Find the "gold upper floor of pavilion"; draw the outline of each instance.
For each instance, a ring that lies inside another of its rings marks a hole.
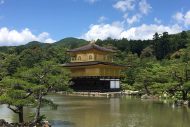
[[[113,62],[113,53],[115,52],[114,50],[102,47],[99,46],[94,43],[88,43],[90,44],[77,48],[73,49],[68,51],[71,57],[71,62],[85,62],[96,61],[109,62]]]

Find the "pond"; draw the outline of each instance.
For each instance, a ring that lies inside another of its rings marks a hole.
[[[165,103],[161,101],[157,101],[143,100],[137,98],[131,97],[110,98],[90,97],[75,97],[59,95],[53,95],[46,97],[55,102],[58,106],[56,110],[49,107],[42,107],[42,114],[46,115],[48,120],[53,124],[53,127],[190,127],[190,109],[186,107],[176,107],[170,103]],[[17,116],[13,112],[6,108],[6,105],[0,105],[0,119],[4,119],[10,122],[17,121]],[[27,115],[25,115],[25,120],[29,120],[29,114],[35,111],[34,109],[28,108],[23,109]]]

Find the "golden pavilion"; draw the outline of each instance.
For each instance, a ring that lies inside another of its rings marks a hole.
[[[70,56],[71,59],[69,63],[63,64],[63,66],[71,71],[71,78],[72,76],[71,84],[71,88],[72,88],[76,91],[101,91],[99,92],[108,91],[116,91],[120,90],[120,85],[121,71],[127,67],[113,63],[113,55],[115,52],[114,50],[98,46],[93,42],[90,43],[81,47],[69,50],[68,52]]]

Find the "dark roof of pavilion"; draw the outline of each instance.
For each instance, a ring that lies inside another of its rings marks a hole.
[[[66,52],[74,52],[85,51],[89,50],[94,49],[101,51],[108,52],[116,52],[114,50],[103,47],[100,46],[95,44],[96,43],[91,42],[93,43],[90,43],[81,47],[69,50]]]
[[[89,66],[101,64],[102,65],[109,65],[116,66],[125,67],[129,67],[125,65],[122,65],[114,63],[107,62],[95,61],[91,61],[89,62],[74,62],[63,64],[60,66],[66,67],[70,67],[83,66]]]

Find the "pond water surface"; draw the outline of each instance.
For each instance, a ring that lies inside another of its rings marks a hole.
[[[48,120],[52,123],[53,127],[190,127],[190,109],[186,107],[174,107],[172,104],[166,103],[165,104],[161,101],[139,100],[141,99],[127,97],[113,98],[79,97],[71,97],[59,95],[52,95],[47,97],[59,105],[56,110],[49,107],[42,107],[42,114],[46,115]],[[10,122],[17,121],[17,116],[13,112],[6,108],[6,105],[0,105],[0,119],[4,119]],[[30,108],[25,108],[25,120],[29,120],[29,114],[35,111]]]

